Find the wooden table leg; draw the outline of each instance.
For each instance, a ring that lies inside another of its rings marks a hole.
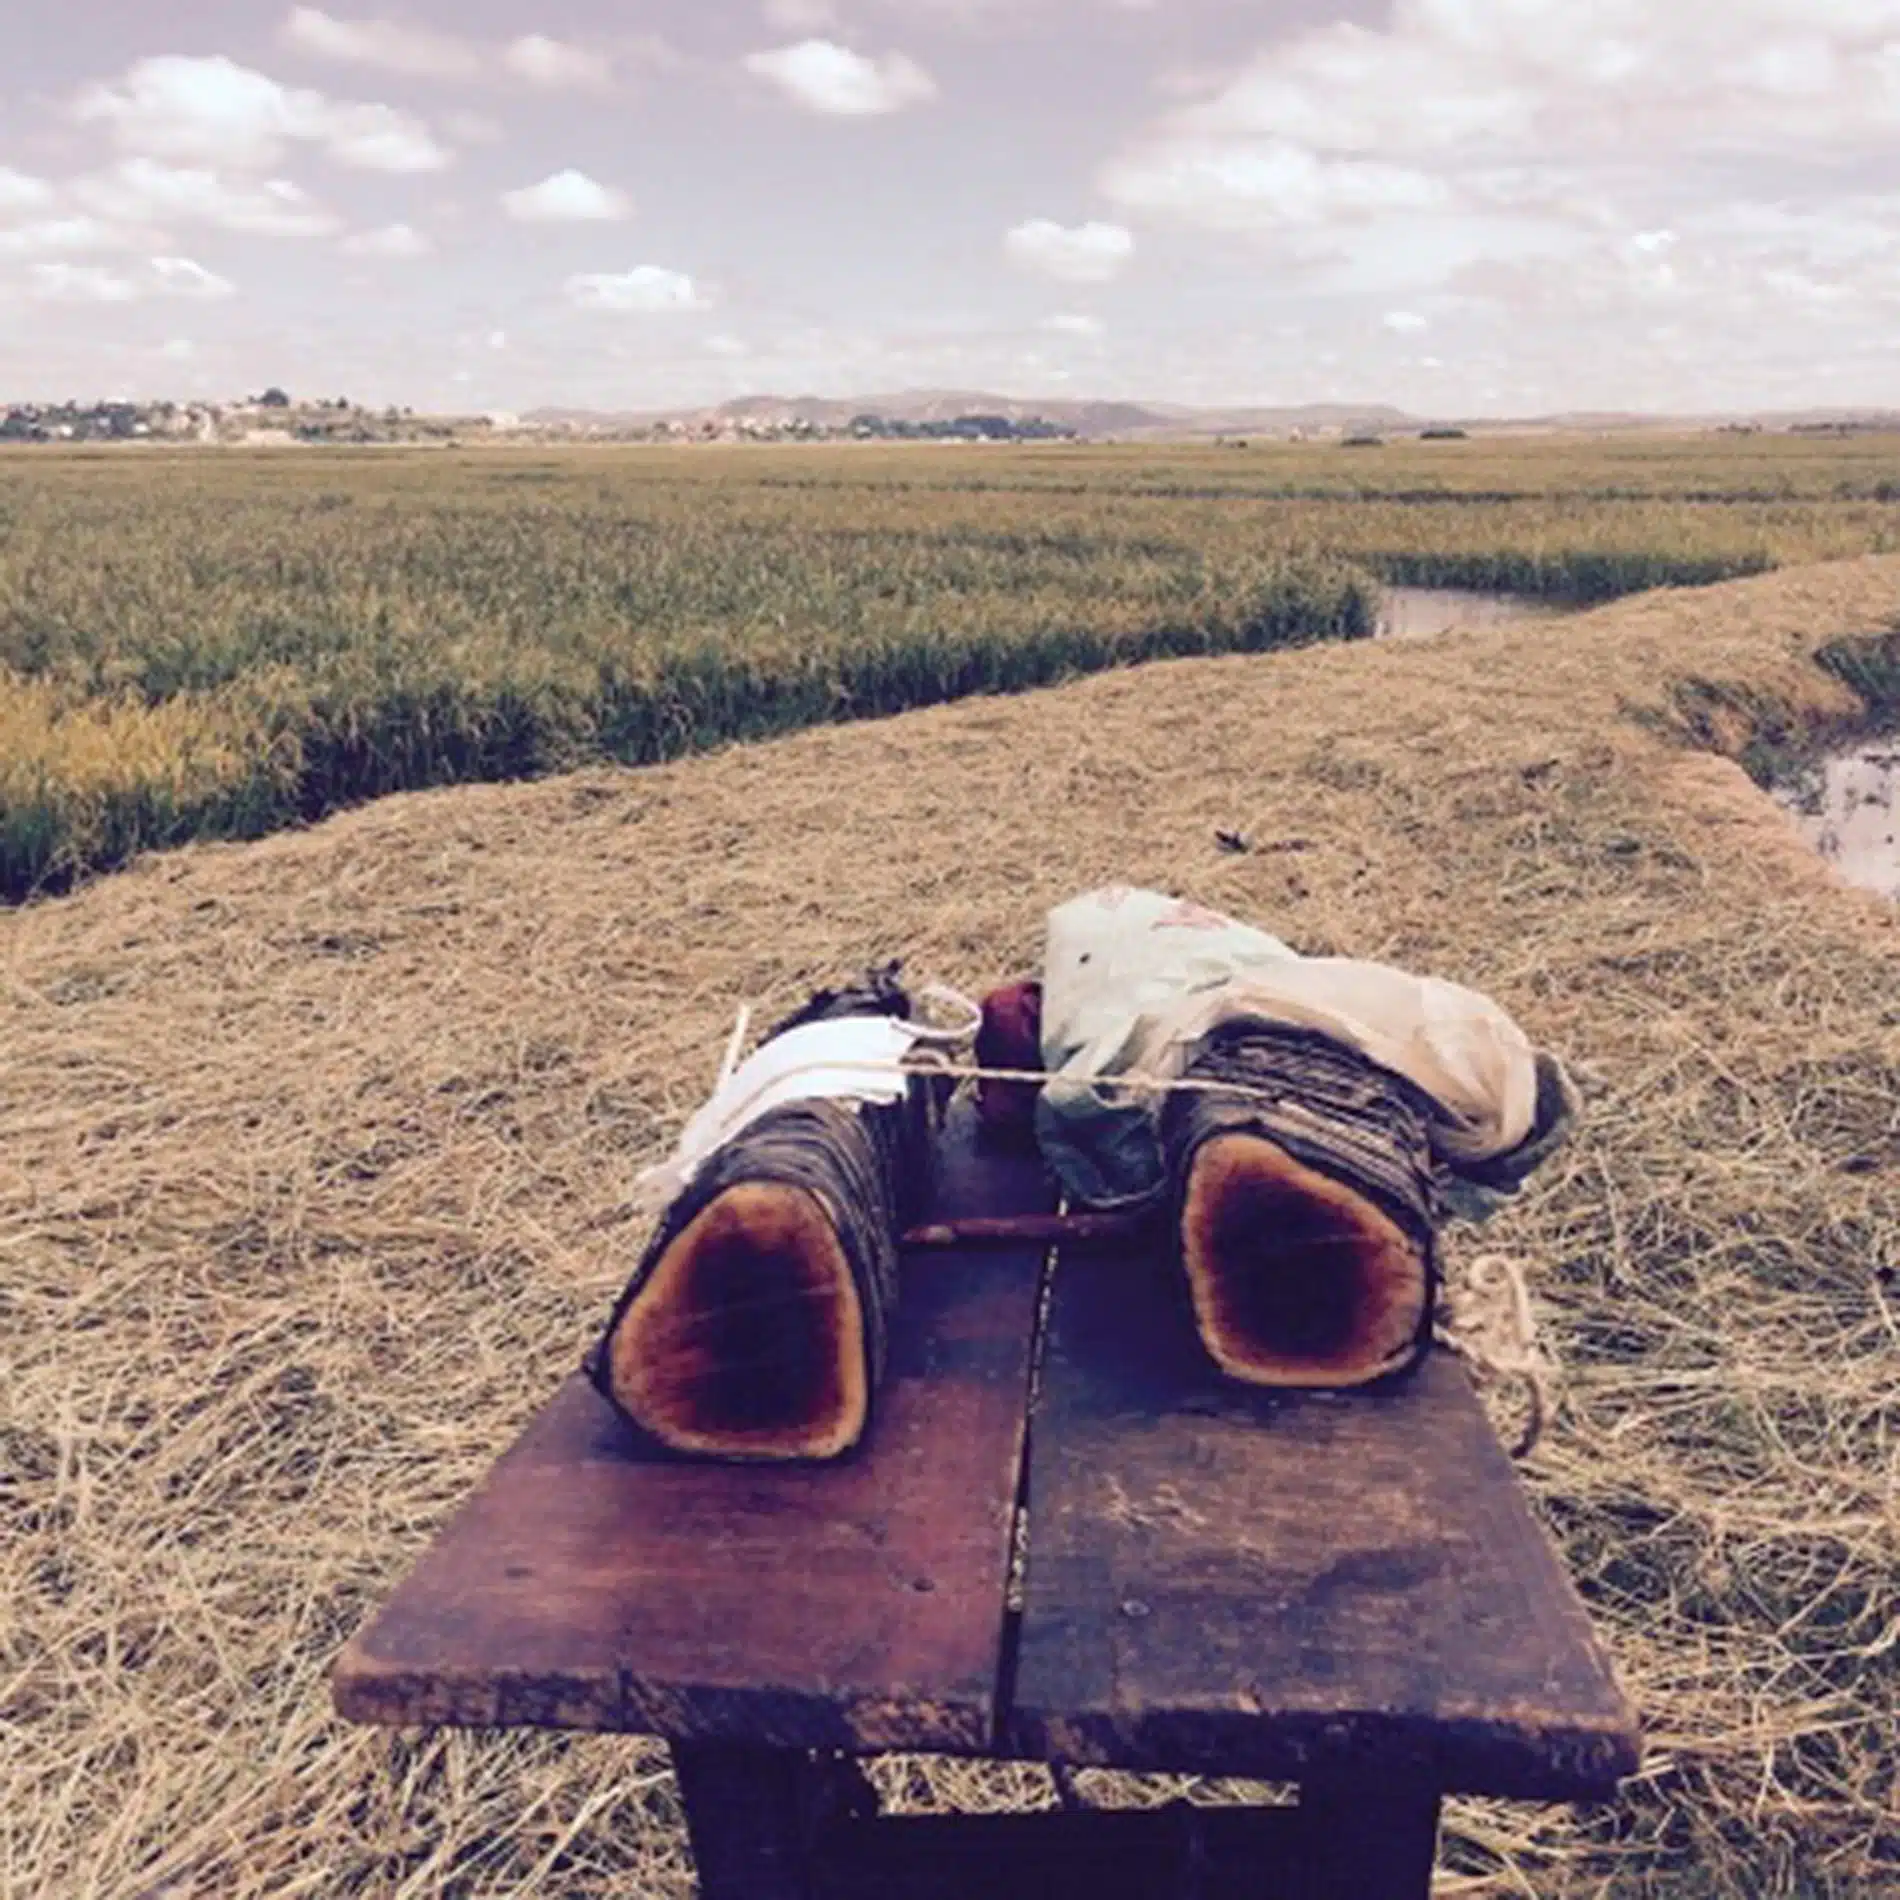
[[[876,1813],[875,1795],[855,1763],[846,1758],[790,1749],[675,1743],[671,1750],[704,1900],[815,1900],[814,1850],[820,1833],[835,1822]]]
[[[1350,1783],[1319,1781],[1301,1785],[1299,1811],[1302,1845],[1300,1879],[1293,1889],[1303,1900],[1428,1900],[1436,1854],[1441,1796],[1435,1787],[1390,1776],[1369,1775]]]

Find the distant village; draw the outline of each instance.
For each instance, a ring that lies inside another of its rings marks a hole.
[[[1039,417],[969,414],[941,420],[913,421],[865,413],[835,425],[793,414],[755,415],[714,412],[695,418],[644,421],[606,417],[522,418],[511,414],[419,415],[409,408],[368,408],[343,399],[298,400],[274,387],[259,396],[231,402],[118,401],[15,404],[0,412],[0,443],[159,443],[245,446],[447,444],[493,439],[516,441],[725,442],[855,440],[1001,441],[1076,439],[1077,432]]]
[[[419,417],[405,409],[372,410],[353,405],[346,398],[299,402],[275,387],[256,397],[230,402],[116,401],[13,404],[0,414],[0,442],[137,442],[229,444],[445,439],[463,430],[487,428],[487,419]]]

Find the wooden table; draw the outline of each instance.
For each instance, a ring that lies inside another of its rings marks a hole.
[[[907,1263],[888,1374],[865,1446],[834,1465],[769,1468],[691,1464],[642,1447],[578,1373],[559,1390],[336,1663],[332,1692],[345,1718],[384,1725],[536,1726],[659,1734],[670,1740],[707,1900],[807,1900],[808,1895],[1419,1896],[1428,1890],[1442,1794],[1466,1791],[1544,1800],[1603,1800],[1638,1763],[1637,1724],[1457,1360],[1438,1353],[1396,1391],[1336,1396],[1255,1394],[1215,1374],[1195,1338],[1176,1274],[1150,1253],[993,1248],[920,1254]],[[890,1751],[940,1752],[1298,1782],[1299,1806],[882,1819],[854,1758]],[[1049,1210],[1054,1193],[1036,1162],[981,1153],[961,1109],[942,1138],[935,1218]],[[1009,1593],[1018,1518],[1028,1538],[1019,1609]]]

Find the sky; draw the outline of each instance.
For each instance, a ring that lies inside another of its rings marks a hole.
[[[342,10],[230,0],[69,0],[0,10],[0,400],[239,395],[263,388],[455,411],[696,406],[758,391],[846,396],[921,386],[1195,404],[1392,403],[1429,417],[1599,409],[1701,412],[1900,402],[1900,0],[937,0],[343,0]]]

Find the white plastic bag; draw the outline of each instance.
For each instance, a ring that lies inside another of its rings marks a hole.
[[[1469,1170],[1493,1192],[1508,1192],[1516,1180],[1501,1158],[1520,1152],[1528,1168],[1551,1149],[1575,1110],[1574,1092],[1554,1059],[1540,1056],[1520,1027],[1493,1000],[1463,986],[1362,959],[1302,957],[1276,937],[1204,907],[1150,891],[1111,885],[1050,911],[1043,974],[1042,1055],[1049,1077],[1037,1104],[1037,1134],[1043,1152],[1074,1197],[1095,1207],[1133,1206],[1151,1199],[1163,1186],[1158,1090],[1116,1082],[1118,1077],[1176,1080],[1201,1036],[1233,1016],[1251,1016],[1321,1032],[1418,1085],[1438,1104],[1431,1140],[1447,1170]],[[1486,1212],[1481,1194],[1474,1194],[1459,1211]]]

